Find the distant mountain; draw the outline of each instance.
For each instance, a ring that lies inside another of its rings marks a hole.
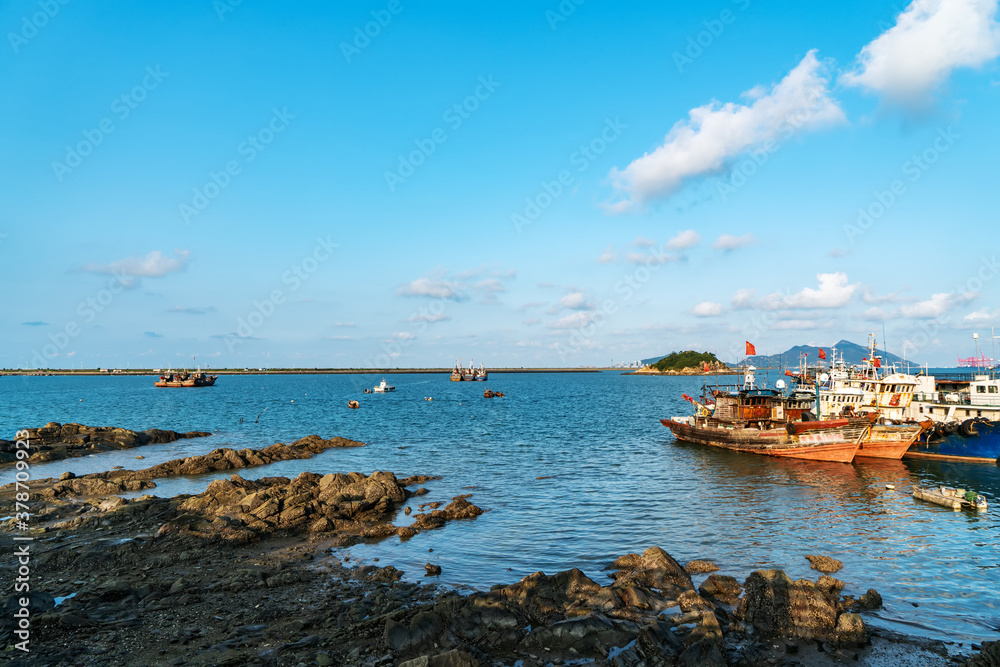
[[[669,355],[661,355],[663,356],[658,356],[646,359],[640,360],[640,363],[644,366],[650,365],[655,363]]]
[[[808,362],[813,365],[819,360],[818,355],[819,348],[815,346],[800,345],[793,347],[781,354],[771,355],[756,355],[747,358],[747,363],[760,367],[793,367],[799,364],[800,354],[806,353]],[[832,346],[824,346],[828,362],[833,360],[832,348],[836,347],[838,359],[842,356],[847,364],[859,364],[869,355],[867,346],[856,344],[846,340],[842,340]],[[902,358],[893,354],[886,354],[883,350],[877,349],[877,353],[882,357],[885,364],[902,363]]]

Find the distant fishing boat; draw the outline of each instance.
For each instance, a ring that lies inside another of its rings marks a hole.
[[[486,381],[488,378],[488,372],[484,368],[483,364],[481,363],[479,368],[474,370],[473,377],[473,381]]]
[[[198,387],[213,386],[218,376],[216,375],[210,375],[199,371],[193,374],[186,372],[170,373],[161,375],[158,381],[154,382],[154,387]]]
[[[451,381],[486,381],[488,378],[488,372],[484,369],[482,362],[478,369],[473,367],[474,361],[470,360],[470,364],[468,368],[464,368],[460,358],[456,363],[451,373],[450,378]]]
[[[383,378],[380,383],[372,389],[376,393],[386,393],[395,391],[395,387],[387,384],[386,380]]]

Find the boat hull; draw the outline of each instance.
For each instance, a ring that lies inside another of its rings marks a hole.
[[[922,428],[918,426],[873,426],[870,432],[861,442],[856,457],[900,460],[920,435]]]
[[[851,463],[859,450],[858,441],[849,441],[832,433],[807,434],[793,438],[783,430],[732,429],[693,425],[667,419],[660,422],[669,429],[678,440],[742,452],[769,456],[831,462]]]
[[[906,457],[986,461],[997,462],[1000,457],[1000,421],[975,423],[976,435],[967,436],[958,431],[936,439],[929,433],[914,443],[906,453]]]

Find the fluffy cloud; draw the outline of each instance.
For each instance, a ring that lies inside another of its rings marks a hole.
[[[730,303],[733,308],[749,308],[753,306],[754,297],[756,293],[754,289],[744,288],[740,288],[733,296]]]
[[[691,178],[722,171],[735,157],[773,141],[786,138],[796,133],[846,121],[844,114],[829,92],[825,66],[817,59],[814,49],[781,81],[768,91],[758,86],[743,95],[753,101],[749,105],[715,102],[690,110],[688,120],[679,122],[670,130],[661,146],[637,159],[622,170],[613,169],[610,174],[615,188],[625,199],[608,207],[611,211],[620,212],[658,197],[669,197]]]
[[[613,263],[613,262],[617,261],[617,253],[613,251],[614,245],[613,243],[604,249],[603,253],[598,257],[597,262],[603,264]]]
[[[687,249],[696,245],[700,242],[701,238],[699,234],[693,230],[687,230],[679,232],[664,245],[664,249],[678,251]]]
[[[778,293],[772,294],[762,300],[761,307],[771,310],[782,309],[791,309],[838,308],[847,304],[860,286],[860,283],[849,284],[847,274],[840,272],[817,274],[819,285],[818,289],[806,288],[795,294],[785,295]]]
[[[427,297],[459,301],[465,299],[466,295],[462,285],[457,282],[423,277],[417,279],[402,287],[398,290],[397,294],[402,296]]]
[[[842,83],[885,95],[890,100],[906,104],[924,104],[933,90],[943,83],[954,69],[961,67],[976,67],[996,58],[1000,51],[1000,28],[994,19],[997,11],[997,0],[915,0],[897,18],[896,24],[864,47],[859,54],[855,70],[841,76]]]
[[[169,257],[157,249],[149,253],[144,257],[131,257],[106,264],[89,263],[83,266],[81,270],[90,273],[119,276],[120,280],[124,286],[129,287],[136,286],[141,278],[147,277],[156,278],[172,273],[184,271],[187,267],[191,252],[183,250],[175,250],[175,257]]]
[[[937,318],[955,308],[960,306],[976,297],[975,293],[939,293],[932,295],[929,299],[911,304],[903,305],[900,309],[900,314],[905,317],[919,319]]]
[[[692,310],[692,314],[698,317],[712,317],[722,315],[725,311],[725,307],[720,303],[705,301],[696,305]]]
[[[995,324],[1000,317],[1000,309],[992,310],[987,307],[985,307],[968,314],[962,318],[961,325],[964,327],[971,327],[989,325]]]
[[[436,314],[415,314],[408,318],[408,322],[419,322],[434,323],[442,321],[448,321],[452,319],[451,316],[443,313],[438,313]]]
[[[594,319],[594,314],[590,312],[575,312],[551,322],[547,326],[551,329],[579,329],[584,327],[591,323]]]
[[[631,245],[636,247],[643,248],[648,248],[657,245],[657,242],[650,239],[645,238],[639,235],[635,240],[632,241]]]
[[[718,250],[730,251],[746,247],[754,243],[756,239],[752,233],[748,233],[741,236],[736,236],[728,234],[722,234],[712,243],[712,248]]]
[[[587,296],[582,290],[576,290],[570,292],[559,299],[560,300],[547,311],[552,315],[564,309],[581,311],[594,309],[595,305],[592,299]]]

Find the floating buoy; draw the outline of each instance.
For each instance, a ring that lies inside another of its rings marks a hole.
[[[885,487],[888,490],[893,490],[895,489],[895,485],[891,484],[886,484]]]
[[[356,409],[359,408],[359,402],[355,400],[350,400],[348,403],[348,407],[352,409]]]
[[[431,397],[425,397],[425,401],[433,401],[433,398]]]

